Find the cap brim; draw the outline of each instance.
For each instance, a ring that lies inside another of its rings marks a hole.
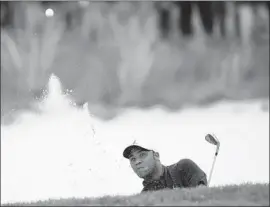
[[[137,149],[144,151],[151,151],[151,150],[144,148],[138,145],[131,145],[126,148],[125,149],[123,152],[123,156],[128,159],[129,159],[130,153],[131,155],[132,150]]]

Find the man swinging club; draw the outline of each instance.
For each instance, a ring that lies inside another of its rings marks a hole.
[[[187,188],[196,187],[200,185],[207,186],[207,179],[206,175],[199,167],[196,163],[189,159],[183,159],[176,163],[169,166],[165,166],[161,163],[159,153],[153,150],[145,148],[136,144],[134,144],[127,147],[123,152],[123,156],[129,160],[133,170],[139,177],[143,179],[143,188],[142,192],[149,191],[155,191],[167,188],[171,189],[176,188]]]

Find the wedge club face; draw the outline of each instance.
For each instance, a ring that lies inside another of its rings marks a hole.
[[[220,143],[216,136],[212,134],[207,134],[205,137],[206,141],[207,141],[212,144],[218,146],[219,146]]]
[[[205,136],[205,140],[210,143],[216,146],[216,151],[215,156],[217,156],[219,151],[220,143],[216,136],[213,134],[208,134]]]

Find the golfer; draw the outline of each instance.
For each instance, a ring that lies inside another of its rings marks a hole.
[[[161,162],[159,153],[153,150],[145,148],[137,144],[134,144],[127,147],[123,152],[123,156],[128,159],[133,170],[138,176],[143,179],[143,188],[142,192],[151,191],[155,191],[163,189],[183,188],[187,188],[196,187],[200,185],[204,185],[207,186],[207,180],[206,175],[200,167],[190,159],[183,159],[176,163],[169,166],[164,166]]]

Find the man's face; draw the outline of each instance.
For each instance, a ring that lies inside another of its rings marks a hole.
[[[136,149],[132,151],[130,156],[129,158],[131,166],[133,170],[140,178],[144,178],[149,175],[155,170],[156,164],[156,157],[153,151],[144,151],[137,149]]]

